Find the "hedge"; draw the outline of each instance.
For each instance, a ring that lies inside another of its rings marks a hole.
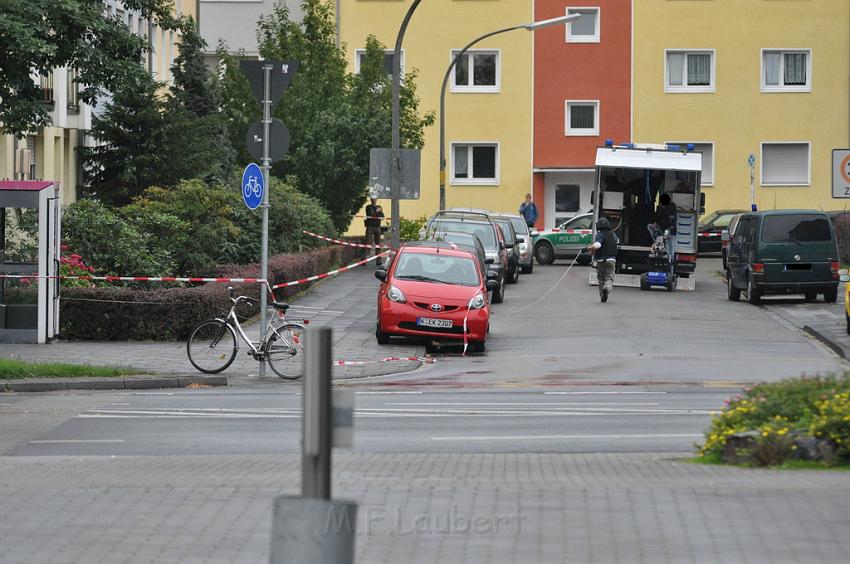
[[[846,264],[850,264],[850,216],[843,214],[835,218],[833,221],[840,258]]]
[[[60,306],[60,338],[82,340],[182,340],[187,338],[192,328],[202,320],[225,314],[229,308],[226,283],[212,283],[193,287],[166,287],[146,289],[125,287],[62,288]],[[350,262],[363,253],[359,248],[333,246],[297,254],[274,255],[269,261],[269,279],[273,284],[306,277],[333,269],[337,264]],[[260,264],[245,265],[223,265],[217,268],[217,276],[238,278],[259,277]],[[258,297],[260,288],[258,284],[232,284],[241,294]],[[280,300],[304,289],[305,285],[276,290],[276,298]],[[256,306],[239,310],[240,316],[248,317],[258,313],[260,309]]]

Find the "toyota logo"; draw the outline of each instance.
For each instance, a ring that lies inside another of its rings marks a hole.
[[[439,304],[432,304],[431,306],[431,310],[435,312],[437,312],[442,311],[443,307]]]

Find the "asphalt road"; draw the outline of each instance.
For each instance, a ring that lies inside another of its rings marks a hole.
[[[720,409],[732,390],[669,388],[615,390],[603,388],[565,389],[544,391],[356,391],[354,453],[453,452],[548,452],[571,453],[621,452],[690,452],[701,437],[712,412]],[[65,396],[66,409],[51,413],[49,405],[64,396],[22,395],[2,398],[0,420],[10,423],[0,444],[7,455],[39,456],[50,455],[215,455],[300,453],[301,395],[293,392],[269,393],[233,390],[189,390],[168,392],[100,393]],[[29,429],[23,422],[34,412],[55,422],[45,430]]]
[[[597,289],[588,285],[589,267],[575,266],[565,275],[568,262],[561,261],[550,267],[535,266],[534,274],[521,276],[519,284],[508,288],[505,303],[494,305],[487,354],[463,359],[457,357],[458,349],[448,350],[440,363],[396,379],[421,385],[488,386],[501,382],[545,386],[623,383],[745,383],[776,380],[808,373],[844,371],[849,365],[772,310],[773,306],[761,307],[727,301],[724,281],[716,275],[721,267],[720,259],[702,258],[698,264],[696,290],[668,293],[662,290],[643,292],[636,288],[616,287],[607,304],[600,303]]]

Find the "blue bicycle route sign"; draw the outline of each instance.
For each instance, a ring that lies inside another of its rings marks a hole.
[[[256,163],[251,163],[245,168],[242,178],[242,195],[245,205],[252,210],[256,209],[261,205],[265,188],[263,174],[261,169]]]

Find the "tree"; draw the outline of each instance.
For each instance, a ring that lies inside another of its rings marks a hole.
[[[134,76],[114,92],[101,115],[93,114],[91,135],[98,143],[95,147],[80,148],[86,174],[89,193],[112,205],[124,205],[134,197],[139,196],[150,186],[163,184],[165,174],[168,169],[170,158],[164,148],[169,145],[170,127],[164,115],[165,106],[159,94],[161,84],[153,80],[140,66],[136,64]]]
[[[221,94],[218,82],[208,69],[204,61],[203,50],[206,44],[198,32],[196,23],[191,17],[181,21],[181,41],[178,48],[179,52],[172,66],[173,82],[169,89],[169,97],[166,106],[170,145],[168,151],[170,155],[168,171],[170,185],[187,178],[198,178],[208,181],[221,181],[231,172],[234,165],[234,152],[228,142],[227,124],[221,110]]]
[[[134,67],[138,66],[146,48],[144,40],[130,32],[125,24],[114,18],[106,17],[106,0],[0,0],[0,101],[0,121],[5,132],[18,135],[50,124],[49,110],[42,102],[43,97],[40,87],[33,78],[34,74],[46,75],[58,67],[73,67],[79,71],[80,100],[91,105],[105,91],[115,92],[136,79]],[[171,17],[172,0],[119,0],[127,10],[138,10],[142,17],[153,20],[163,29],[175,29],[178,22]]]
[[[262,118],[262,111],[240,66],[240,61],[244,58],[242,53],[235,56],[228,52],[226,43],[222,42],[217,49],[217,55],[219,62],[219,72],[218,76],[222,103],[221,112],[225,121],[230,145],[236,155],[236,161],[241,164],[249,163],[251,158],[245,145],[245,141],[248,129],[251,123]]]
[[[345,51],[337,47],[332,4],[325,0],[305,0],[303,7],[304,16],[301,24],[291,21],[285,4],[277,4],[273,12],[258,21],[258,36],[261,55],[267,59],[298,60],[301,66],[275,112],[291,132],[290,154],[272,167],[275,175],[294,175],[299,189],[315,197],[325,205],[338,229],[345,230],[366,197],[370,148],[389,147],[391,140],[390,83],[383,69],[383,48],[377,40],[370,38],[359,77],[346,73]],[[424,128],[434,122],[432,113],[420,118],[414,82],[416,74],[408,69],[402,89],[402,146],[421,148]]]

